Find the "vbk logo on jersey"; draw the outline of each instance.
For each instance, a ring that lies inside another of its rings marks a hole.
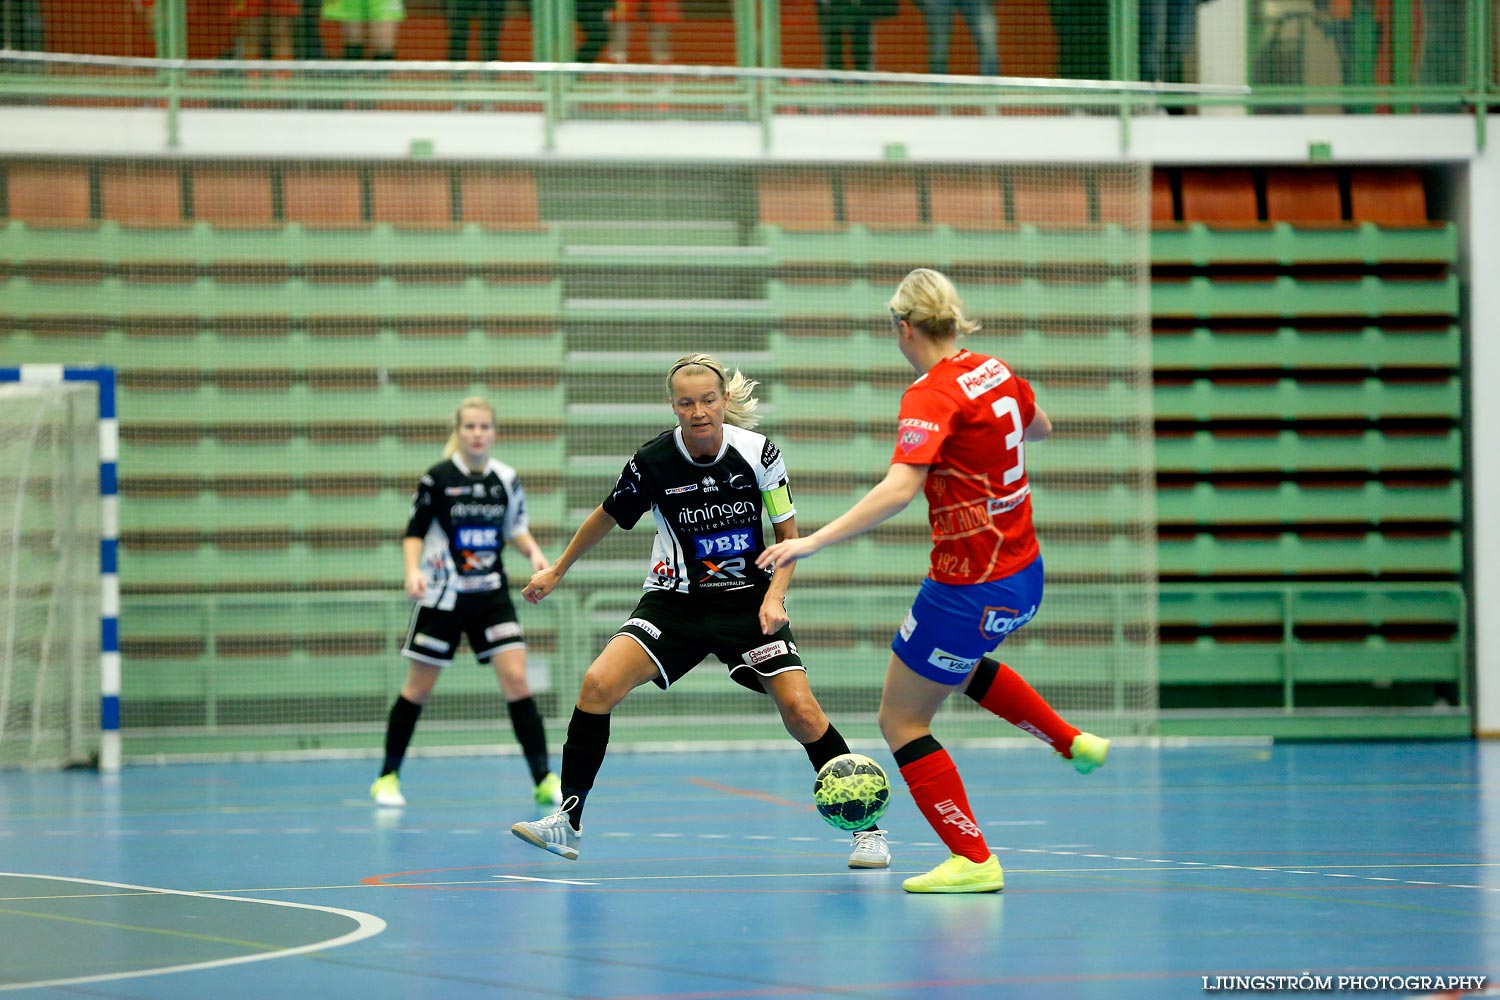
[[[459,527],[458,532],[458,544],[460,548],[471,550],[492,549],[498,547],[498,529],[494,527]]]
[[[1029,622],[1037,612],[1038,606],[1034,605],[1024,612],[1005,607],[985,607],[979,629],[986,638],[1002,638]]]
[[[730,555],[746,551],[753,547],[751,532],[747,529],[738,529],[705,536],[693,537],[696,558],[702,559],[716,555]]]

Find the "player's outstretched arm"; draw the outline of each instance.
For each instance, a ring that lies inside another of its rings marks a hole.
[[[864,533],[904,509],[917,494],[925,480],[929,466],[895,463],[890,466],[885,477],[851,508],[809,536],[777,542],[763,551],[757,560],[757,565],[764,568],[774,563],[778,565],[793,562],[811,555],[827,546]]]
[[[522,595],[529,603],[536,604],[558,585],[572,564],[588,552],[616,526],[617,522],[600,505],[586,518],[555,563],[535,573],[522,591]]]
[[[1049,417],[1041,407],[1036,406],[1033,418],[1024,430],[1024,440],[1029,443],[1043,441],[1053,433],[1053,425]]]

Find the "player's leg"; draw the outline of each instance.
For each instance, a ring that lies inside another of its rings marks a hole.
[[[1109,746],[1106,740],[1084,733],[1064,720],[1043,697],[1014,670],[988,655],[980,658],[962,687],[970,698],[990,712],[1048,743],[1054,750],[1072,761],[1079,773],[1086,773],[1103,764]],[[975,617],[984,639],[998,645],[1033,618],[1042,602],[1045,574],[1041,558],[1006,578],[973,586]]]
[[[893,653],[888,666],[879,714],[880,727],[916,805],[953,856],[927,874],[906,880],[902,887],[911,892],[985,892],[1003,888],[1003,871],[990,851],[970,808],[963,782],[949,754],[931,734],[931,720],[954,686],[919,674]]]
[[[517,837],[570,860],[577,860],[584,805],[607,753],[611,711],[634,688],[661,677],[659,666],[633,634],[617,633],[587,670],[569,726],[562,756],[561,781],[562,805],[556,813],[539,820],[514,824],[511,830]]]
[[[544,723],[526,678],[526,648],[524,644],[514,644],[497,650],[489,658],[504,698],[514,734],[526,760],[534,788],[534,796],[538,806],[559,806],[562,801],[560,780],[550,769],[548,749]]]
[[[555,807],[561,804],[560,781],[550,770],[545,729],[526,677],[526,647],[524,634],[508,592],[499,588],[490,592],[459,596],[459,607],[465,612],[465,629],[470,646],[481,663],[489,663],[494,670],[505,701],[512,727],[529,768],[537,806]]]
[[[450,663],[461,634],[459,619],[453,612],[420,606],[414,608],[401,653],[408,661],[408,675],[389,713],[385,741],[385,753],[380,774],[369,792],[379,805],[398,806],[406,804],[400,789],[398,773],[412,739],[424,704],[435,685],[442,668]]]

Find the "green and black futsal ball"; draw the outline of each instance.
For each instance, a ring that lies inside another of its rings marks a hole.
[[[851,753],[832,758],[818,771],[814,786],[814,802],[819,813],[832,825],[843,830],[856,831],[866,829],[881,818],[889,807],[890,787],[887,775],[878,763],[867,756]]]

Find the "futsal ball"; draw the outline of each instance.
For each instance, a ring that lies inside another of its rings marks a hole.
[[[836,757],[824,764],[817,774],[814,786],[814,800],[817,810],[831,825],[844,830],[864,830],[883,816],[889,805],[890,787],[887,775],[876,761],[864,755],[851,753]]]

